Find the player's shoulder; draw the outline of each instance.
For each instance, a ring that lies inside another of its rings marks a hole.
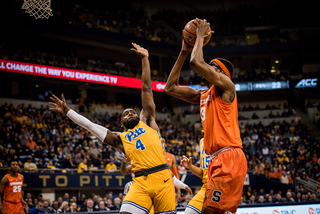
[[[6,174],[6,176],[5,174],[1,180],[1,183],[5,183],[9,182],[9,180],[8,175],[11,176],[8,174]]]

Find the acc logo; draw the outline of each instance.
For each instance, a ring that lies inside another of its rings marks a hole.
[[[280,214],[280,212],[276,210],[275,211],[274,209],[273,214]]]
[[[296,84],[295,88],[311,87],[316,87],[317,85],[317,83],[318,79],[316,78],[312,78],[314,79],[303,79],[297,84]]]
[[[312,208],[310,207],[308,211],[309,211],[309,214],[316,214],[316,211]]]

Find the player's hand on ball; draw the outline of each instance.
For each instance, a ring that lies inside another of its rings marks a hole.
[[[180,165],[184,166],[186,168],[190,168],[192,163],[192,158],[188,158],[185,156],[183,156],[181,162],[180,160]]]
[[[183,38],[182,41],[182,51],[188,52],[188,53],[192,51],[193,50],[193,46],[189,45]]]
[[[71,109],[67,106],[66,101],[63,93],[61,96],[61,100],[53,94],[52,95],[50,98],[55,103],[49,102],[50,105],[55,106],[55,108],[49,108],[49,110],[52,110],[57,111],[61,113],[66,113]]]
[[[185,189],[191,196],[193,193],[190,187],[188,186],[186,186]]]
[[[198,18],[195,19],[198,21],[197,26],[197,36],[200,36],[207,37],[214,33],[214,31],[209,31],[210,23],[207,22],[206,19],[202,20]]]
[[[135,43],[133,43],[131,44],[135,47],[130,49],[131,50],[136,53],[136,54],[142,58],[146,57],[150,57],[149,56],[148,50]]]

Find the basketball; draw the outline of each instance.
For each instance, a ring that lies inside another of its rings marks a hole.
[[[198,22],[196,19],[192,19],[194,20],[189,21],[185,26],[183,30],[183,38],[189,45],[194,46],[196,39],[196,35],[197,27],[195,23],[199,23]],[[202,45],[206,45],[209,42],[211,38],[211,33],[210,35],[204,38],[204,44]],[[211,30],[211,28],[209,26],[208,32],[212,31]]]

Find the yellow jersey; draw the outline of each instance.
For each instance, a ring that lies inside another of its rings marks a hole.
[[[127,132],[120,133],[120,137],[124,147],[125,152],[131,162],[133,173],[144,169],[148,169],[159,165],[166,164],[166,161],[164,147],[161,141],[161,137],[159,133],[144,123],[144,122],[140,121],[133,129],[128,129]]]
[[[78,169],[77,172],[79,173],[83,173],[83,170],[87,170],[87,164],[85,164],[82,162],[78,165]]]
[[[199,143],[200,149],[200,156],[201,160],[200,163],[201,163],[200,167],[203,171],[203,174],[202,181],[205,186],[207,182],[207,176],[208,168],[210,160],[210,156],[208,156],[205,152],[203,140],[203,137],[200,141],[200,145]]]

